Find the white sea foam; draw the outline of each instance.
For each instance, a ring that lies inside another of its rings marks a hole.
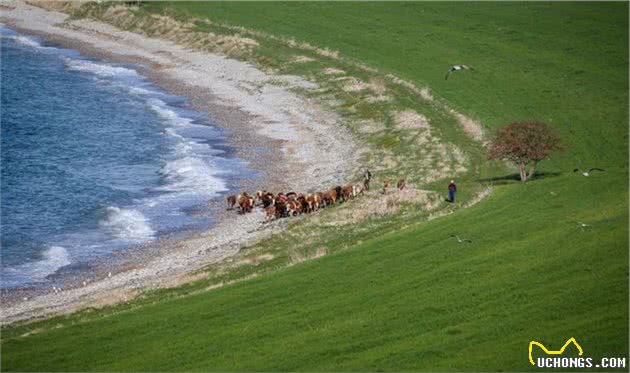
[[[150,109],[157,113],[159,117],[167,121],[171,124],[179,126],[184,126],[189,125],[193,122],[191,119],[183,117],[179,115],[173,110],[169,109],[164,101],[157,99],[153,98],[146,101]]]
[[[100,77],[114,77],[118,76],[125,77],[135,77],[139,75],[135,70],[127,68],[105,64],[97,63],[91,61],[67,58],[65,60],[68,69],[72,70],[92,73]]]
[[[19,44],[23,46],[31,47],[32,48],[45,50],[46,49],[58,49],[56,48],[50,47],[46,47],[42,45],[35,39],[34,38],[22,35],[7,35],[3,34],[2,36],[3,40],[4,38],[12,40]]]
[[[106,215],[104,219],[99,222],[101,227],[117,238],[132,241],[146,241],[154,238],[155,232],[151,227],[147,218],[139,211],[132,209],[123,209],[116,207],[108,207],[106,210]]]
[[[35,261],[29,262],[10,268],[6,268],[2,280],[2,287],[13,286],[24,282],[23,279],[28,279],[28,282],[39,282],[45,280],[46,277],[54,273],[61,268],[71,263],[70,257],[66,249],[60,246],[49,246],[41,255],[41,259]]]
[[[42,47],[40,43],[33,39],[25,36],[16,36],[12,38],[18,43],[27,46],[35,48],[39,48]]]
[[[213,196],[219,192],[227,191],[226,182],[217,175],[221,172],[202,159],[190,156],[180,158],[166,162],[162,168],[161,173],[166,180],[166,185],[156,189],[159,191],[184,192],[191,193],[201,193],[208,196]]]
[[[139,87],[129,86],[128,85],[128,89],[130,93],[137,95],[153,95],[158,94],[158,92]]]

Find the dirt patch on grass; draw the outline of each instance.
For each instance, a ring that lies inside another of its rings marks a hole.
[[[480,122],[479,122],[467,117],[460,113],[452,109],[451,108],[450,113],[455,117],[465,133],[475,140],[482,141],[484,136],[484,132],[483,127]]]
[[[289,265],[297,264],[305,261],[322,257],[328,254],[328,249],[325,247],[320,247],[313,252],[309,252],[305,253],[299,249],[290,251],[288,257],[289,255]]]
[[[363,81],[355,77],[348,76],[350,77],[342,77],[336,79],[343,81],[342,89],[347,92],[358,92],[368,90],[378,95],[382,95],[387,92],[387,88],[383,80],[379,79],[372,79],[368,82]]]
[[[412,110],[404,110],[406,111],[397,112],[394,116],[397,126],[402,129],[426,129],[430,128],[430,123],[427,117]]]
[[[306,63],[310,62],[315,61],[315,59],[307,56],[301,55],[299,56],[295,56],[289,61],[292,63]]]
[[[323,73],[327,75],[342,75],[346,73],[345,71],[340,69],[336,68],[329,67],[322,70]]]
[[[270,260],[274,258],[274,255],[273,255],[269,253],[265,253],[267,254],[263,254],[255,256],[247,257],[241,260],[236,263],[237,266],[242,265],[254,265],[254,266],[259,264],[262,262]]]

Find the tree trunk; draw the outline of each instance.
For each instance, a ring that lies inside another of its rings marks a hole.
[[[529,172],[527,176],[527,179],[530,179],[533,175],[535,172],[537,166],[537,162],[533,162],[530,168]]]
[[[519,172],[521,181],[524,182],[527,180],[527,175],[525,169],[525,164],[523,163],[518,163]]]

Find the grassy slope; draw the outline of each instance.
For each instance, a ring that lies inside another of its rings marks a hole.
[[[345,251],[211,292],[126,310],[110,317],[100,312],[3,330],[2,367],[6,370],[383,370],[529,370],[526,346],[531,338],[555,348],[572,335],[584,346],[586,356],[628,356],[628,179],[627,158],[628,43],[627,4],[459,3],[319,3],[315,4],[177,3],[175,10],[284,35],[336,49],[349,56],[421,84],[429,84],[437,95],[492,127],[513,119],[536,118],[555,124],[572,146],[571,151],[543,165],[545,171],[564,173],[523,185],[509,182],[495,188],[495,194],[483,203],[450,216],[369,239]],[[566,172],[581,162],[607,168],[609,172],[585,179]],[[444,68],[456,62],[476,66],[477,73],[456,75],[444,82]],[[33,328],[48,328],[60,322],[65,326],[24,337],[17,336]],[[465,246],[447,238],[454,231],[475,241]],[[576,228],[576,219],[594,225],[583,232]]]

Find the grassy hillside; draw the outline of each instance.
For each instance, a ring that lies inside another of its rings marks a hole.
[[[333,245],[348,249],[211,291],[196,291],[187,296],[170,297],[166,291],[150,301],[2,329],[2,369],[26,371],[208,371],[389,371],[422,370],[517,371],[536,370],[527,361],[527,345],[532,338],[556,349],[570,337],[576,337],[588,357],[628,356],[628,3],[620,3],[248,3],[148,3],[149,11],[209,18],[335,49],[356,60],[432,88],[435,95],[491,128],[516,119],[541,119],[557,128],[571,147],[567,152],[542,165],[548,176],[523,185],[510,179],[496,180],[493,195],[478,205],[429,222],[416,220],[365,234],[366,221]],[[587,178],[569,172],[575,165],[603,167],[608,171]],[[455,62],[475,66],[475,73],[457,73],[445,82],[444,71]],[[469,244],[457,244],[451,233],[474,240]],[[454,133],[450,141],[464,142]],[[581,230],[576,221],[591,225]]]
[[[536,119],[552,122],[574,146],[574,151],[564,157],[562,164],[571,168],[577,163],[627,165],[628,42],[627,3],[488,3],[409,2],[401,3],[378,2],[360,3],[241,3],[215,2],[175,3],[161,2],[149,4],[156,12],[167,8],[175,14],[208,18],[289,37],[337,50],[359,61],[418,83],[430,86],[433,91],[470,116],[481,119],[486,126],[492,127],[521,119]],[[474,74],[456,74],[446,82],[444,78],[447,68],[460,62],[477,68]]]

